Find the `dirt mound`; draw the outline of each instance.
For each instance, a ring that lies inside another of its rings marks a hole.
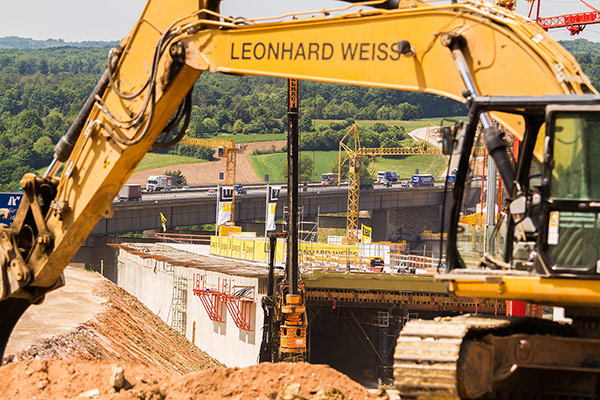
[[[187,164],[175,165],[136,172],[132,174],[127,183],[132,184],[140,184],[145,187],[147,177],[151,175],[163,175],[166,170],[173,171],[180,170],[185,177],[189,186],[214,185],[223,184],[223,180],[219,180],[219,172],[225,172],[226,168],[226,163],[224,158],[217,161],[206,162],[195,164]],[[236,181],[240,183],[259,183],[263,181],[258,177],[251,166],[249,155],[256,149],[269,149],[273,146],[280,149],[287,141],[270,141],[264,142],[248,143],[247,150],[243,153],[237,155],[236,162],[237,166],[236,175]]]
[[[266,363],[242,369],[220,367],[180,376],[165,374],[156,369],[126,363],[49,360],[32,360],[11,364],[0,368],[0,377],[3,383],[0,387],[0,399],[73,399],[77,398],[154,400],[197,399],[207,400],[220,399],[343,400],[361,400],[378,398],[344,375],[326,366],[302,363],[294,364],[283,363],[275,364]]]
[[[159,393],[156,385],[165,374],[159,370],[133,364],[118,364],[114,362],[102,361],[96,361],[32,360],[9,364],[0,368],[0,376],[3,383],[0,387],[0,399],[70,399],[81,398],[110,399],[160,399],[165,397],[152,397],[152,393]],[[128,388],[117,393],[111,382],[116,383],[119,374],[117,370],[118,366],[122,367],[124,379],[123,389]]]
[[[7,356],[5,362],[36,359],[84,360],[103,360],[133,362],[149,367],[153,367],[173,373],[181,374],[221,365],[167,325],[134,297],[108,280],[104,280],[91,291],[107,299],[104,310],[94,318],[66,334],[53,337],[42,341],[16,354]]]
[[[284,399],[297,400],[304,399],[362,399],[376,399],[376,395],[368,393],[366,389],[343,374],[325,365],[316,365],[305,363],[263,363],[258,365],[240,369],[216,368],[189,374],[171,381],[167,391],[167,398],[179,399],[189,397],[207,399]]]

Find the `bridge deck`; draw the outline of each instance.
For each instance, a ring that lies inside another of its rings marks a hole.
[[[460,298],[447,293],[445,285],[434,280],[432,275],[414,275],[375,273],[352,273],[316,271],[309,273],[302,273],[302,279],[306,288],[307,305],[324,305],[358,307],[401,307],[413,310],[424,310],[438,312],[463,312],[504,313],[504,303],[485,299]],[[260,287],[265,288],[268,271],[267,265],[213,256],[206,253],[202,254],[185,251],[166,244],[154,243],[125,243],[110,245],[132,254],[164,262],[170,265],[217,272],[232,276],[251,277],[262,281]],[[276,270],[276,276],[282,277],[282,270]],[[209,246],[194,246],[200,248]]]

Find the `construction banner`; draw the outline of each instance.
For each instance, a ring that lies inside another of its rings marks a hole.
[[[210,253],[216,255],[266,263],[268,260],[268,242],[264,239],[236,239],[228,237],[211,236]],[[281,264],[285,262],[284,240],[278,239],[276,247],[276,254],[275,259],[276,263]]]
[[[164,232],[166,232],[166,225],[167,219],[162,212],[160,212],[161,220],[163,231]]]
[[[330,244],[312,243],[304,242],[299,244],[299,250],[304,254],[320,255],[333,256],[352,256],[359,257],[359,245],[344,245]]]
[[[231,211],[232,207],[233,195],[233,187],[229,186],[219,186],[218,191],[218,195],[217,204],[218,204],[216,224],[219,226],[224,224],[232,220]]]
[[[363,224],[361,224],[361,243],[370,244],[371,242],[372,232],[372,228],[367,226]]]
[[[281,191],[281,186],[268,186],[267,189],[266,215],[265,232],[266,237],[267,232],[276,230],[275,219],[276,207],[280,191]]]

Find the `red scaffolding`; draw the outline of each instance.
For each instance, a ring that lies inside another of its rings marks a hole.
[[[218,278],[217,289],[211,289],[206,286],[206,275],[194,274],[193,279],[194,284],[193,289],[193,293],[198,296],[205,310],[212,321],[223,323],[225,322],[225,309],[229,312],[235,324],[239,329],[247,331],[252,331],[252,321],[254,298],[247,294],[254,293],[253,288],[240,287],[234,287],[231,279]]]

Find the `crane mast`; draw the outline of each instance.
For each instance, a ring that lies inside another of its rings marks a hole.
[[[373,159],[378,156],[426,155],[439,155],[442,153],[438,149],[429,145],[429,138],[430,126],[428,123],[426,137],[424,143],[419,143],[419,147],[377,148],[371,148],[361,147],[360,140],[357,124],[353,124],[339,142],[338,159],[338,172],[341,173],[341,169],[348,161],[348,197],[346,234],[345,239],[347,243],[353,243],[358,241],[359,199],[360,201],[360,176],[361,160],[364,156]],[[350,136],[354,140],[350,143],[346,143],[346,139]],[[338,174],[338,187],[341,181],[341,175]],[[342,152],[345,153],[342,160]]]

